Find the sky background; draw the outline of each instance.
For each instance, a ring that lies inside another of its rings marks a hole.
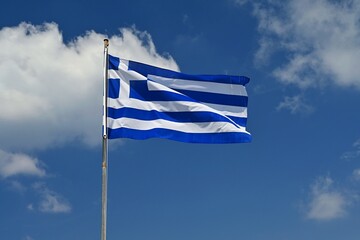
[[[251,78],[247,88],[249,97],[248,128],[253,137],[252,143],[216,145],[190,144],[158,139],[139,141],[122,139],[109,142],[108,239],[207,240],[305,240],[358,240],[360,236],[360,7],[360,0],[315,0],[261,1],[231,0],[215,1],[185,0],[177,1],[143,0],[98,2],[94,1],[13,1],[3,1],[0,10],[0,239],[19,240],[55,240],[100,239],[101,207],[101,139],[103,38],[110,38],[110,54],[192,74],[222,74],[245,75]]]

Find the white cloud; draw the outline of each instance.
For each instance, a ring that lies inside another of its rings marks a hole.
[[[322,221],[335,219],[343,217],[347,214],[346,209],[350,203],[350,199],[345,194],[340,191],[334,189],[333,184],[333,180],[329,177],[321,177],[312,185],[310,194],[311,198],[308,206],[307,217],[310,219]]]
[[[46,171],[41,167],[42,163],[38,159],[30,157],[24,154],[18,154],[8,153],[4,151],[0,150],[0,177],[6,178],[5,182],[9,184],[10,189],[19,193],[25,193],[28,189],[24,184],[19,181],[15,180],[8,180],[7,178],[20,175],[29,175],[38,177],[42,177],[46,176]],[[66,213],[71,212],[71,206],[68,201],[59,194],[51,190],[47,187],[45,183],[35,183],[31,189],[38,195],[40,199],[38,204],[36,206],[32,203],[28,204],[26,208],[30,211],[34,211],[37,210],[41,212],[48,213]]]
[[[266,2],[254,3],[254,14],[259,20],[259,31],[262,36],[260,42],[260,48],[256,56],[257,60],[266,60],[269,54],[275,50],[285,51],[288,58],[288,63],[275,69],[274,74],[280,81],[286,84],[294,84],[302,88],[317,87],[332,83],[339,86],[346,87],[355,87],[360,89],[360,68],[357,66],[360,61],[360,0],[354,0],[335,1],[325,0],[299,0],[279,1],[269,0]]]
[[[45,170],[41,166],[41,164],[39,160],[35,158],[32,158],[24,154],[9,153],[2,150],[0,150],[0,176],[4,178],[10,177],[16,175],[31,175],[41,177],[45,176]],[[19,183],[13,182],[13,187],[20,187]]]
[[[38,210],[45,213],[67,213],[71,212],[71,206],[69,202],[59,194],[47,188],[47,186],[43,183],[36,183],[35,185],[34,183],[34,188],[40,195],[41,199],[38,205]],[[33,210],[33,205],[29,203],[28,208],[29,210]]]
[[[283,101],[279,103],[279,104],[276,109],[279,111],[282,110],[288,110],[293,114],[308,114],[314,111],[314,108],[306,103],[302,96],[298,95],[297,96],[289,97],[285,97]]]
[[[263,38],[259,40],[259,48],[256,53],[255,56],[255,61],[256,65],[260,66],[264,64],[265,63],[267,63],[271,55],[276,48],[274,47],[275,43],[269,39],[265,39]]]
[[[42,201],[40,202],[39,209],[41,212],[52,213],[67,213],[71,211],[71,207],[68,202],[67,202],[62,198],[58,195],[54,193],[46,193],[43,197]]]
[[[0,29],[0,132],[0,144],[5,151],[14,151],[38,148],[44,148],[69,141],[79,140],[87,144],[93,145],[101,142],[102,89],[103,73],[103,39],[107,36],[90,31],[68,43],[64,43],[62,35],[56,23],[46,23],[39,26],[23,23],[14,27],[7,27]],[[110,53],[117,55],[121,54],[122,57],[177,70],[178,66],[170,56],[158,54],[150,35],[146,32],[141,32],[133,28],[121,28],[119,35],[110,36]]]

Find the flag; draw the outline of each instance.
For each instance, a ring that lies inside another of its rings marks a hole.
[[[249,78],[242,76],[216,75],[190,75],[137,62],[123,59],[109,55],[108,74],[108,87],[107,130],[109,139],[120,138],[142,139],[155,138],[163,138],[177,141],[195,143],[239,143],[251,141],[251,134],[246,131],[248,98],[245,85],[249,82]]]

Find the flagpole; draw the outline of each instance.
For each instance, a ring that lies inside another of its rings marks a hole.
[[[106,240],[107,215],[107,182],[108,154],[108,147],[107,124],[107,117],[108,113],[107,109],[108,85],[108,59],[109,61],[108,52],[109,40],[104,38],[104,65],[103,63],[104,68],[103,99],[103,116],[102,147],[102,211],[101,234],[101,240]]]

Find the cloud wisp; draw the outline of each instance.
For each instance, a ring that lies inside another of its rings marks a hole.
[[[45,184],[46,183],[38,183],[40,182],[33,184],[33,187],[40,197],[40,201],[38,205],[38,209],[40,212],[49,213],[70,213],[72,209],[72,208],[69,202],[63,197],[59,194],[54,191],[50,190]],[[34,208],[33,204],[29,204],[28,207],[29,210],[34,210]]]
[[[327,221],[336,219],[344,217],[347,213],[347,207],[351,204],[351,199],[344,193],[339,190],[336,190],[333,186],[333,180],[329,177],[319,177],[311,187],[310,200],[308,204],[306,216],[309,219],[321,221]]]
[[[293,114],[309,114],[313,112],[314,110],[314,108],[306,103],[302,96],[301,95],[298,95],[290,97],[285,97],[283,101],[279,103],[279,104],[276,109],[279,111],[282,110],[288,110]]]
[[[350,160],[355,159],[360,157],[360,138],[354,142],[353,145],[353,149],[350,151],[348,151],[342,154],[341,159],[346,160]]]
[[[42,163],[37,159],[24,154],[18,154],[5,152],[0,149],[0,177],[6,178],[18,175],[27,175],[41,177],[45,177],[46,173],[45,169],[42,167]]]

